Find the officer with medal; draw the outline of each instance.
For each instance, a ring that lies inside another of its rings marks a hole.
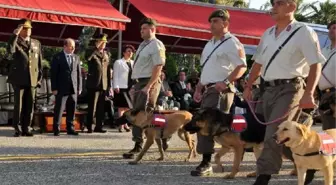
[[[133,99],[133,109],[138,110],[154,110],[158,96],[160,92],[161,84],[160,80],[160,76],[162,68],[165,64],[165,58],[166,60],[165,51],[165,47],[163,43],[155,37],[156,29],[156,21],[150,18],[144,18],[140,23],[141,31],[140,31],[142,39],[145,40],[140,44],[135,56],[134,65],[131,78],[134,80],[135,85],[133,86],[134,90]],[[132,158],[135,153],[139,153],[141,151],[143,142],[143,131],[140,127],[133,126],[132,133],[135,144],[134,148],[127,153],[122,156],[125,158]],[[165,139],[163,145],[165,150],[168,146]]]
[[[246,70],[246,61],[244,48],[238,39],[229,32],[230,13],[224,9],[214,11],[209,17],[208,20],[211,26],[211,30],[213,37],[206,45],[201,56],[201,64],[202,68],[200,82],[197,84],[193,99],[197,102],[201,102],[201,109],[212,108],[218,108],[227,113],[229,113],[234,97],[234,87],[233,82],[239,79],[243,75]],[[197,152],[202,154],[202,160],[195,170],[191,171],[191,176],[207,176],[212,174],[211,158],[214,151],[214,141],[212,136],[205,136],[198,133]],[[202,93],[203,88],[205,90],[203,96]]]
[[[103,123],[105,114],[104,107],[106,93],[112,91],[111,84],[111,72],[109,62],[109,55],[105,49],[107,41],[107,34],[100,34],[95,40],[95,50],[87,52],[88,70],[86,86],[87,86],[88,105],[87,124],[88,133],[96,132],[101,133],[106,133],[106,130],[103,129]],[[92,125],[95,121],[96,125],[93,131],[92,129]]]
[[[14,33],[8,41],[7,52],[13,56],[13,60],[10,67],[10,72],[8,78],[8,83],[11,83],[13,85],[14,93],[14,105],[13,126],[15,130],[14,136],[19,137],[20,135],[25,136],[33,136],[33,134],[29,131],[29,127],[32,121],[34,104],[36,89],[42,79],[42,62],[41,43],[37,40],[30,38],[32,29],[31,20],[27,19],[21,19],[18,27],[14,31]],[[21,125],[21,130],[19,127],[19,122]]]
[[[320,77],[322,65],[325,59],[321,53],[317,35],[314,30],[303,23],[297,22],[294,18],[294,13],[297,8],[297,0],[271,0],[272,8],[271,15],[277,24],[266,30],[262,37],[254,57],[255,62],[251,70],[247,84],[244,91],[244,97],[247,101],[252,99],[252,83],[260,76],[264,79],[263,108],[266,122],[272,121],[288,115],[285,119],[292,120],[299,109],[310,109],[316,106],[313,95],[317,84]],[[273,134],[277,131],[278,127],[284,120],[267,125],[264,143],[264,148],[260,156],[257,161],[257,171],[258,177],[253,185],[266,185],[268,184],[272,174],[277,174],[281,168],[282,162],[282,152],[288,158],[292,158],[291,151],[279,144],[272,138]],[[312,180],[313,173],[309,169],[307,173],[306,183]],[[307,65],[309,65],[309,71],[305,70]],[[303,83],[306,77],[307,84]]]

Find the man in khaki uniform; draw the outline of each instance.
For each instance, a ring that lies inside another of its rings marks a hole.
[[[327,60],[323,65],[322,70],[322,74],[318,85],[319,89],[321,92],[321,103],[329,106],[327,107],[322,107],[321,105],[321,112],[320,110],[322,121],[322,128],[323,130],[335,128],[336,126],[336,121],[335,119],[329,111],[329,113],[325,113],[323,109],[325,108],[330,109],[328,102],[329,99],[332,94],[335,94],[336,78],[335,72],[336,66],[336,21],[332,21],[332,22],[328,24],[329,34],[329,38],[332,44],[326,47],[321,51]]]
[[[35,97],[36,88],[39,84],[42,79],[42,62],[41,45],[39,41],[31,38],[31,21],[27,19],[22,19],[17,29],[15,29],[13,34],[8,42],[7,52],[13,56],[13,60],[10,68],[10,72],[8,78],[8,83],[12,83],[14,90],[14,100],[15,104],[14,107],[13,126],[15,130],[14,136],[19,137],[20,135],[25,136],[33,136],[33,134],[29,131],[29,127],[31,124],[33,113],[33,109]],[[21,123],[21,131],[19,128],[19,123]]]
[[[229,113],[234,97],[233,82],[239,79],[243,75],[246,70],[246,63],[245,52],[243,46],[237,38],[230,33],[228,29],[230,18],[229,11],[222,9],[214,11],[209,17],[209,20],[213,37],[206,45],[201,56],[201,63],[202,69],[200,81],[196,87],[196,90],[194,94],[194,99],[197,103],[201,101],[201,109],[212,108],[218,108],[227,113]],[[203,155],[202,161],[191,174],[193,176],[207,176],[212,174],[211,157],[214,152],[214,141],[212,136],[204,136],[198,133],[197,152]],[[203,95],[201,93],[204,87],[205,91]]]
[[[161,72],[162,68],[165,64],[165,47],[163,43],[155,37],[156,29],[156,21],[152,19],[148,18],[144,18],[140,23],[141,29],[141,36],[144,41],[140,44],[138,49],[135,55],[134,66],[131,77],[135,82],[134,88],[133,109],[140,110],[147,110],[149,109],[154,110],[161,86],[160,77]],[[123,155],[125,158],[129,158],[133,157],[133,154],[140,152],[142,148],[143,138],[143,130],[133,125],[132,133],[133,137],[133,141],[135,141],[135,145],[133,149],[127,153]],[[165,142],[163,145],[167,146]]]
[[[294,13],[297,7],[296,0],[275,0],[271,2],[273,6],[271,13],[272,17],[276,21],[276,25],[266,30],[262,37],[256,53],[254,57],[255,62],[251,70],[250,77],[244,92],[244,98],[250,101],[252,95],[251,91],[253,82],[261,75],[264,80],[265,91],[262,98],[264,111],[265,121],[271,121],[280,118],[288,113],[287,119],[292,120],[297,112],[298,108],[306,109],[315,107],[313,95],[320,75],[321,65],[325,60],[321,53],[317,36],[315,32],[309,27],[302,23],[297,22],[294,18]],[[261,155],[257,161],[257,170],[258,176],[254,185],[267,185],[272,175],[278,173],[282,164],[282,152],[286,150],[290,153],[289,148],[286,149],[276,143],[271,137],[277,130],[278,125],[284,120],[268,125],[266,131],[264,142],[264,148]],[[304,70],[306,65],[310,66],[310,71]],[[307,173],[307,179],[311,178],[311,174]],[[307,76],[307,85],[304,84],[304,80]]]

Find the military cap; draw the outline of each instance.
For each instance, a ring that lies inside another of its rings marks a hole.
[[[105,34],[99,34],[95,40],[100,41],[107,42],[107,36],[109,35]]]
[[[274,4],[274,0],[270,0],[270,2],[273,6]],[[297,3],[297,0],[290,0],[293,2]]]
[[[328,23],[330,24],[327,25],[327,29],[330,29],[331,26],[335,24],[336,24],[336,20],[334,20]]]
[[[156,26],[157,24],[155,20],[151,18],[146,18],[146,17],[140,21],[140,26],[143,26],[141,25],[146,24]]]
[[[228,20],[230,19],[230,15],[228,11],[224,9],[220,9],[218,10],[214,10],[216,11],[212,12],[208,19],[209,23],[211,20],[211,19],[216,17],[221,18],[224,20]]]
[[[20,21],[20,25],[21,25],[25,28],[32,28],[32,24],[31,26],[32,23],[30,19],[21,19]]]

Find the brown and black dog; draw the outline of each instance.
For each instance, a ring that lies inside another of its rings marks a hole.
[[[262,144],[264,139],[266,126],[258,123],[251,115],[246,115],[245,117],[248,123],[245,131],[238,133],[233,132],[231,128],[234,118],[232,114],[226,114],[218,109],[210,109],[201,110],[197,113],[195,113],[191,122],[185,126],[185,129],[189,131],[197,131],[201,134],[206,136],[210,135],[214,137],[214,140],[222,146],[220,150],[216,153],[215,158],[215,162],[219,168],[223,170],[222,164],[220,160],[222,156],[226,154],[230,149],[234,149],[234,162],[233,167],[230,174],[224,177],[227,178],[234,178],[238,172],[245,148],[253,148],[254,153],[256,158],[260,156],[263,146]],[[256,176],[255,172],[248,174],[248,177]],[[263,116],[258,115],[259,120],[263,120]]]
[[[154,142],[155,141],[157,143],[160,154],[160,158],[157,160],[161,161],[164,160],[164,151],[162,145],[162,139],[168,138],[172,136],[173,134],[177,132],[179,137],[186,142],[189,148],[189,154],[185,161],[189,161],[192,157],[196,157],[195,143],[193,139],[191,134],[183,129],[183,126],[190,122],[192,118],[192,114],[186,111],[177,111],[173,113],[169,114],[160,114],[156,112],[138,111],[134,110],[130,110],[125,112],[122,117],[132,124],[143,129],[145,133],[146,137],[146,141],[144,147],[138,155],[134,161],[129,162],[129,164],[137,164],[142,158],[147,151]],[[156,125],[153,121],[157,120],[162,121],[160,124]]]

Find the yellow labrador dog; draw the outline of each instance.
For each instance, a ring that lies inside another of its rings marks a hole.
[[[183,129],[184,125],[191,121],[192,117],[192,114],[186,111],[177,111],[173,113],[164,115],[154,112],[139,111],[133,110],[129,110],[122,115],[132,124],[143,129],[147,138],[143,148],[134,161],[129,162],[129,164],[137,164],[148,150],[152,144],[156,141],[160,155],[159,161],[164,160],[164,151],[162,145],[162,139],[170,137],[177,132],[179,137],[186,142],[189,148],[189,153],[186,161],[190,160],[192,156],[196,157],[195,143],[193,139],[191,134]]]
[[[318,133],[306,126],[293,121],[286,121],[280,125],[277,132],[275,133],[274,138],[278,144],[283,144],[292,149],[294,161],[296,165],[298,176],[298,185],[304,185],[305,178],[307,169],[314,169],[323,171],[324,177],[325,185],[333,185],[333,166],[336,160],[336,129],[331,129],[327,130],[323,133]]]

